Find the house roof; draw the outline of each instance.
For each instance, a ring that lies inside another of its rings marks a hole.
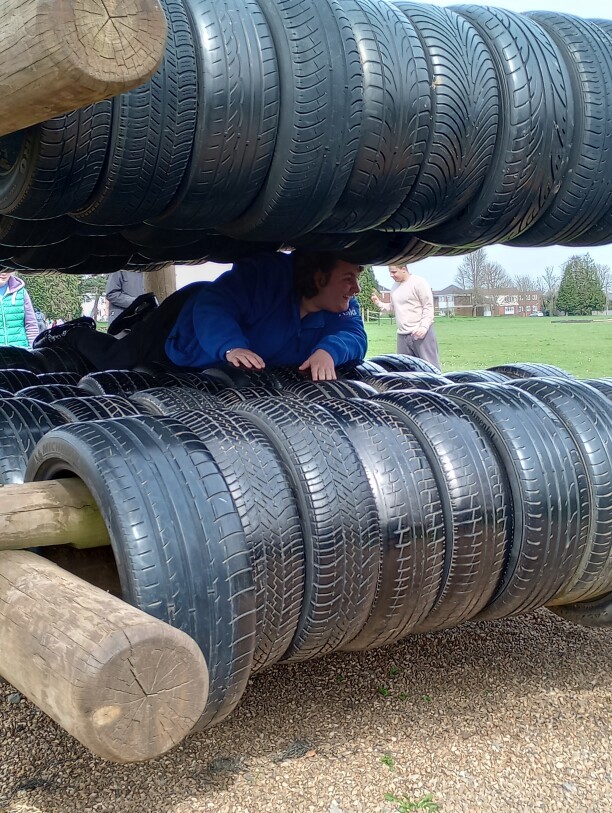
[[[455,285],[450,285],[442,289],[437,291],[433,291],[433,295],[437,296],[442,295],[449,295],[456,294],[458,295],[463,294],[468,295],[472,292]]]

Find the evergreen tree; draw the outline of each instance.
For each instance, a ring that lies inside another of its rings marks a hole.
[[[359,283],[361,290],[357,297],[364,320],[367,310],[377,310],[371,299],[372,293],[379,289],[373,273],[372,266],[368,265],[364,269],[359,276]]]
[[[82,311],[81,306],[81,280],[80,275],[53,273],[29,273],[23,275],[27,290],[32,300],[34,308],[40,310],[49,319],[63,319],[64,321],[81,316]]]
[[[557,308],[569,315],[589,315],[594,310],[604,310],[606,303],[606,297],[601,284],[599,267],[588,253],[584,255],[572,255],[562,267],[562,279],[557,299]]]

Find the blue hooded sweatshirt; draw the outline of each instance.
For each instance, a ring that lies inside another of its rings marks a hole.
[[[367,339],[356,298],[351,300],[349,309],[342,313],[319,311],[300,318],[300,301],[294,289],[292,256],[281,253],[259,254],[239,262],[213,282],[194,284],[194,292],[183,307],[165,345],[165,352],[172,362],[178,366],[205,368],[225,361],[225,352],[235,348],[247,348],[261,356],[267,364],[299,366],[317,349],[323,349],[330,353],[336,365],[363,360],[367,347]]]

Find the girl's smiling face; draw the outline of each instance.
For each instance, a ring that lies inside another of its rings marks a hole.
[[[340,313],[348,310],[350,299],[360,292],[358,277],[362,270],[361,266],[339,260],[326,281],[323,274],[314,277],[319,289],[317,295],[309,303],[316,303],[318,309]]]
[[[13,274],[14,272],[3,269],[0,269],[0,286],[4,286],[8,281]]]

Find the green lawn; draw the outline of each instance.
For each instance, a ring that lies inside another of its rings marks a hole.
[[[595,378],[612,376],[612,320],[577,322],[547,318],[517,318],[509,317],[473,318],[456,317],[436,319],[436,331],[440,347],[440,355],[443,371],[487,368],[497,364],[524,361],[554,364],[581,378]],[[380,325],[372,321],[366,325],[369,340],[368,357],[396,351],[396,324],[383,317]]]

